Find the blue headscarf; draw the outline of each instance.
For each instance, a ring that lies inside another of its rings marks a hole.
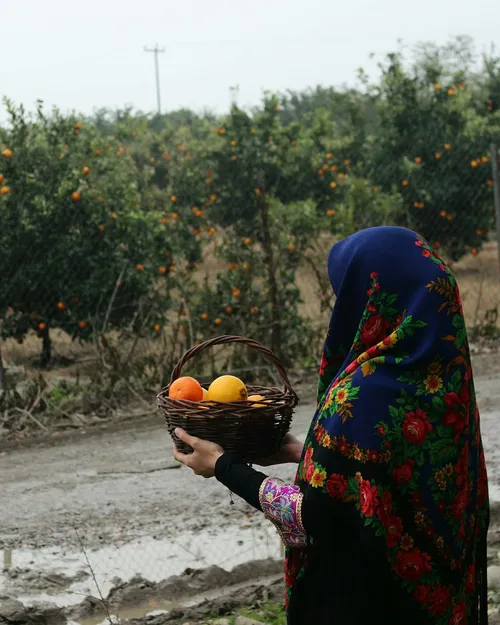
[[[423,238],[408,229],[382,226],[361,231],[334,245],[328,258],[328,272],[336,299],[323,352],[318,390],[318,407],[307,438],[296,478],[305,498],[327,506],[329,497],[359,510],[358,522],[373,529],[373,541],[385,541],[388,562],[394,575],[435,625],[486,623],[486,537],[489,519],[487,481],[463,310],[456,280],[443,261]],[[307,565],[307,549],[289,551],[287,563],[287,585],[290,590]]]

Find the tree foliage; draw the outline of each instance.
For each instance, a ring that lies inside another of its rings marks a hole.
[[[10,124],[0,130],[0,303],[2,336],[20,339],[33,330],[45,340],[44,361],[49,360],[49,328],[60,328],[79,340],[95,339],[109,330],[126,328],[158,337],[172,321],[172,309],[183,311],[175,330],[189,344],[222,331],[253,335],[268,343],[286,362],[307,354],[308,320],[302,318],[296,277],[313,244],[326,232],[339,238],[365,226],[398,224],[416,228],[453,260],[480,249],[494,223],[489,145],[500,133],[500,60],[492,55],[478,65],[471,42],[460,40],[442,48],[429,44],[419,46],[412,64],[399,52],[389,55],[381,66],[380,80],[372,84],[361,71],[360,88],[340,90],[320,87],[299,93],[268,94],[252,112],[233,105],[227,115],[197,114],[187,110],[151,117],[132,110],[98,112],[90,119],[45,112],[41,104],[34,117],[7,102]],[[215,255],[216,262],[209,275],[200,273],[200,267]]]

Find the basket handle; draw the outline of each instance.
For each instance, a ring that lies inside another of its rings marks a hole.
[[[188,361],[192,359],[205,349],[218,345],[229,344],[229,343],[244,344],[260,352],[275,365],[286,392],[299,399],[292,387],[285,369],[272,351],[255,340],[233,335],[222,335],[203,342],[189,349],[181,358],[174,368],[172,372],[170,384],[171,384],[180,377],[183,368]]]

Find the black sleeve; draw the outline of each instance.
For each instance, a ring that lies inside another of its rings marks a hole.
[[[354,506],[350,506],[326,496],[320,496],[307,489],[304,495],[302,506],[302,523],[308,535],[317,539],[330,541],[332,536],[343,536],[344,541],[357,535],[359,523],[359,514]],[[240,456],[230,453],[224,453],[218,460],[215,467],[215,477],[234,494],[242,498],[255,508],[262,511],[259,500],[259,491],[262,483],[268,476],[252,468]]]
[[[230,453],[224,453],[218,460],[215,467],[215,475],[216,479],[229,489],[233,493],[242,498],[255,508],[261,511],[261,507],[259,501],[259,492],[261,484],[268,476],[250,467],[240,456]]]

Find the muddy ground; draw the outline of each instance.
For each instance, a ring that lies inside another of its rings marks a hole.
[[[0,451],[0,552],[3,547],[5,572],[0,575],[0,596],[20,599],[26,604],[48,599],[61,607],[70,607],[78,621],[90,625],[103,621],[98,603],[97,613],[87,605],[85,615],[76,607],[88,595],[97,597],[100,589],[104,596],[120,587],[120,583],[139,592],[118,603],[128,617],[140,617],[148,610],[142,604],[147,597],[149,610],[172,609],[172,598],[156,589],[147,593],[147,584],[157,584],[188,569],[198,569],[215,566],[228,570],[249,561],[280,557],[280,544],[276,534],[259,514],[238,499],[231,507],[228,491],[214,480],[204,480],[177,466],[171,459],[171,442],[160,418],[158,417],[76,434],[70,438],[28,442],[14,449]],[[476,357],[476,386],[482,414],[482,425],[490,476],[492,501],[500,501],[500,383],[498,354]],[[292,430],[298,436],[304,438],[314,407],[306,402],[297,409]],[[286,465],[271,470],[273,474],[289,479],[293,478],[294,466]],[[500,547],[500,530],[495,526],[491,557],[493,562]],[[280,573],[275,569],[253,570],[254,577]],[[194,585],[191,594],[208,590]]]

